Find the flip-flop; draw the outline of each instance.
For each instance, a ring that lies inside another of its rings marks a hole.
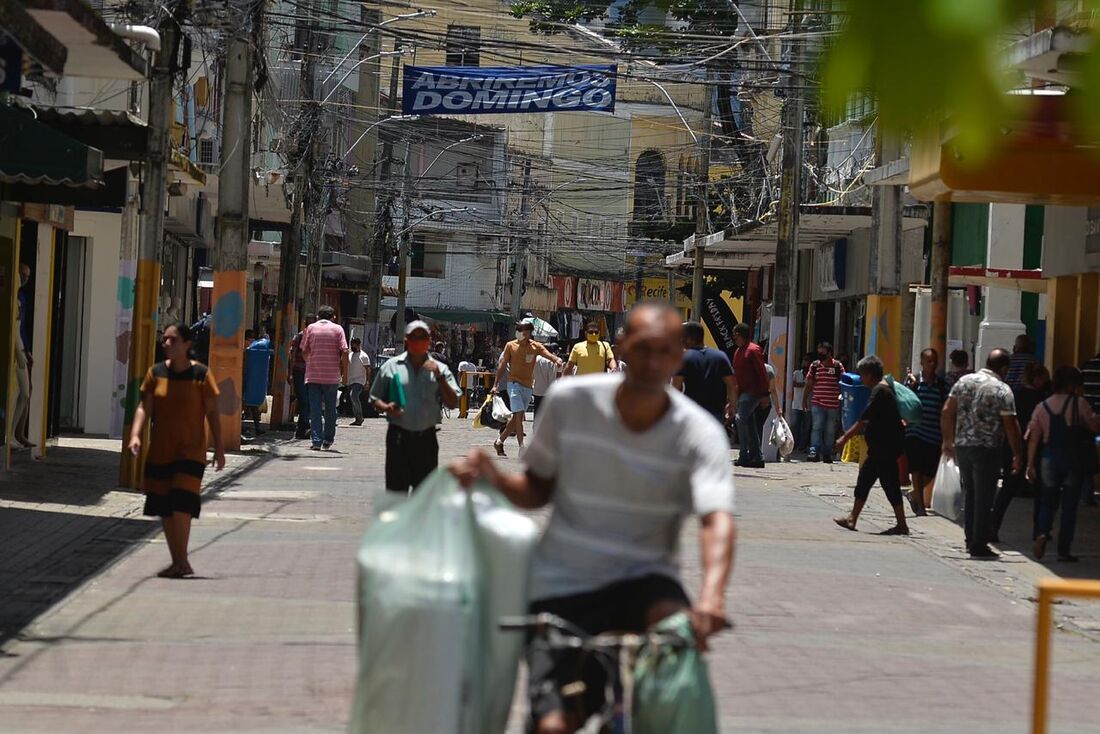
[[[188,574],[184,571],[177,568],[173,565],[162,570],[156,574],[158,578],[177,579],[183,578]]]
[[[856,532],[856,528],[849,518],[845,517],[846,518],[834,518],[834,522],[839,526],[850,531]]]
[[[908,528],[901,528],[897,526],[888,529],[880,532],[879,535],[888,536],[893,536],[897,535],[902,536],[908,536],[910,533]]]

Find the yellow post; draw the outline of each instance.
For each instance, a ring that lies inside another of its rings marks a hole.
[[[1033,695],[1033,713],[1032,730],[1033,734],[1045,734],[1046,729],[1047,707],[1049,688],[1049,671],[1052,622],[1051,616],[1052,602],[1050,591],[1040,583],[1039,594],[1035,650],[1035,665]]]
[[[212,317],[210,333],[210,369],[220,391],[219,401],[222,435],[226,451],[236,451],[240,448],[243,387],[245,294],[247,280],[245,271],[215,271],[211,310]]]
[[[140,387],[146,372],[154,362],[156,333],[158,316],[158,294],[160,283],[160,263],[154,260],[138,260],[131,333],[130,353],[123,434],[123,449],[120,462],[120,486],[130,488],[141,488],[145,454],[134,458],[126,448],[135,411],[140,401]],[[148,446],[148,424],[142,446]]]

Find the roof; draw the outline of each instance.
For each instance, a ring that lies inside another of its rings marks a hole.
[[[38,122],[30,111],[0,104],[0,182],[12,184],[19,183],[23,184],[97,188],[103,184],[103,153]]]

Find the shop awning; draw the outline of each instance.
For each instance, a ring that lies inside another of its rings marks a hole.
[[[94,188],[104,185],[103,156],[102,151],[90,147],[35,120],[30,112],[10,106],[0,105],[0,183],[15,183]]]
[[[972,286],[1003,288],[1034,293],[1045,293],[1047,289],[1047,281],[1043,276],[1042,270],[1030,270],[956,266],[951,266],[949,273],[949,285],[953,287]]]
[[[80,107],[48,107],[35,105],[34,109],[40,122],[91,147],[101,150],[106,159],[134,161],[143,160],[147,153],[148,130],[145,122],[127,111],[103,110]]]
[[[506,313],[490,311],[461,309],[442,309],[413,307],[421,318],[450,323],[514,323],[512,316]]]

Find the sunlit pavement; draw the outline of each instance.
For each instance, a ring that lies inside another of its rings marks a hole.
[[[311,453],[306,442],[273,441],[262,450],[232,458],[229,473],[214,481],[191,541],[197,578],[176,582],[153,577],[167,563],[167,551],[154,523],[140,517],[140,496],[94,489],[98,480],[62,470],[52,487],[49,465],[26,468],[19,483],[0,483],[2,618],[35,620],[5,643],[0,654],[0,732],[233,731],[339,731],[346,727],[355,673],[355,551],[381,486],[384,425],[376,419],[359,428],[342,425],[334,453]],[[789,463],[738,474],[740,529],[737,564],[729,598],[736,629],[717,639],[709,659],[725,732],[1024,732],[1028,729],[1034,606],[1029,600],[1037,578],[1067,569],[1041,566],[1016,553],[994,562],[969,561],[961,551],[961,531],[942,518],[914,518],[911,539],[874,536],[888,525],[887,509],[878,489],[857,534],[838,529],[830,520],[849,505],[853,466]],[[1100,717],[1100,637],[1100,606],[1060,605],[1061,632],[1055,636],[1052,732],[1093,732]],[[440,439],[444,459],[492,442],[492,433],[449,421]],[[1100,515],[1086,507],[1078,545],[1084,561],[1073,572],[1097,576]],[[1002,536],[1012,548],[1026,547],[1028,501],[1019,501]],[[683,538],[685,577],[691,591],[698,588],[697,531],[691,522]]]

